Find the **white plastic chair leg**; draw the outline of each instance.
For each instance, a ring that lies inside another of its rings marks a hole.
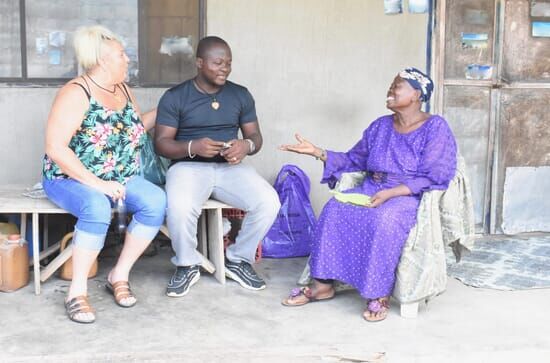
[[[419,303],[417,302],[415,303],[405,304],[401,304],[400,309],[401,313],[401,317],[406,318],[413,319],[417,318],[418,313]]]

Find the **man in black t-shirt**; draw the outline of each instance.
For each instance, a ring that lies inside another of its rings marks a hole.
[[[221,38],[211,36],[202,39],[198,44],[196,57],[197,76],[166,91],[159,102],[155,131],[155,146],[157,153],[172,160],[172,164],[167,173],[166,190],[168,198],[167,221],[173,248],[176,254],[172,259],[177,269],[168,283],[167,296],[183,297],[200,278],[199,265],[202,259],[197,251],[197,221],[205,201],[211,197],[245,211],[246,215],[235,243],[226,249],[226,275],[244,287],[253,290],[265,289],[265,283],[252,267],[258,243],[262,240],[276,218],[280,205],[277,193],[252,167],[241,163],[244,158],[258,152],[262,145],[262,137],[257,119],[253,97],[246,88],[226,80],[231,71],[232,54],[228,44]],[[239,129],[243,136],[242,140],[237,137]]]

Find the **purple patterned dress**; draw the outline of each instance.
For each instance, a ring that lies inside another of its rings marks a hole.
[[[417,129],[406,134],[400,134],[393,128],[393,116],[388,115],[375,120],[365,131],[361,140],[347,153],[328,151],[322,182],[333,186],[342,173],[356,171],[369,171],[362,185],[346,192],[363,193],[372,196],[378,191],[404,184],[412,191],[413,195],[391,198],[377,208],[371,208],[341,203],[332,198],[324,207],[318,222],[310,260],[311,274],[314,278],[338,280],[354,286],[365,299],[390,296],[395,282],[395,272],[405,242],[411,229],[416,224],[416,213],[423,192],[435,189],[446,189],[456,170],[456,141],[447,123],[441,116],[433,115]]]

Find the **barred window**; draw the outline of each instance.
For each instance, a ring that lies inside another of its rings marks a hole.
[[[79,73],[72,44],[72,34],[79,26],[97,24],[104,25],[122,38],[123,44],[130,60],[128,79],[129,84],[144,86],[164,86],[176,84],[192,76],[195,72],[194,55],[198,41],[203,33],[205,0],[0,0],[0,82],[23,84],[61,84],[74,77]]]

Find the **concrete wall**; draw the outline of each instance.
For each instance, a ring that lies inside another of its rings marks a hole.
[[[346,150],[354,144],[371,121],[388,111],[384,107],[387,88],[398,70],[409,64],[425,69],[426,15],[412,15],[384,16],[382,0],[289,0],[267,1],[233,0],[207,0],[207,33],[225,38],[232,47],[234,60],[231,80],[247,86],[254,96],[265,142],[260,154],[247,160],[272,182],[283,163],[293,163],[304,169],[312,180],[311,198],[317,213],[328,198],[327,188],[318,184],[322,170],[322,164],[312,158],[277,151],[277,145],[292,142],[294,133],[298,132],[320,146],[334,150]],[[33,183],[39,181],[45,120],[57,89],[51,88],[1,87],[0,92],[0,109],[2,113],[0,140],[0,183]],[[142,109],[147,109],[155,105],[164,89],[136,89],[135,93]]]
[[[256,99],[257,110],[265,142],[263,151],[249,161],[271,181],[284,163],[293,163],[305,170],[312,182],[311,200],[317,212],[330,196],[326,187],[319,184],[323,165],[314,158],[276,151],[277,144],[294,142],[293,133],[298,132],[319,146],[334,150],[346,150],[354,144],[371,121],[387,112],[385,108],[386,91],[396,73],[405,66],[410,65],[425,69],[425,56],[427,15],[407,14],[389,16],[383,15],[383,1],[367,0],[280,0],[276,1],[220,0],[208,0],[208,34],[221,36],[229,42],[233,51],[233,71],[231,79],[248,87]]]

